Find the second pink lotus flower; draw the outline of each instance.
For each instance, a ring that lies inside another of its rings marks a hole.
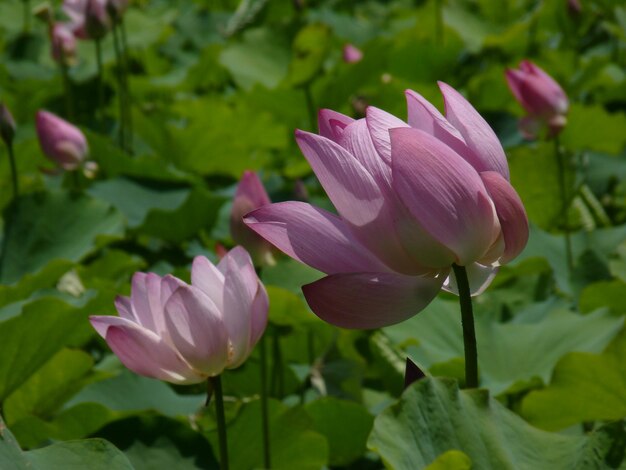
[[[295,138],[339,214],[339,216],[302,202],[277,203],[253,211],[245,219],[249,226],[288,255],[327,274],[324,278],[302,287],[310,308],[321,318],[338,326],[350,328],[374,328],[399,322],[413,316],[428,305],[441,289],[457,291],[451,269],[453,263],[467,267],[473,293],[478,293],[490,283],[498,266],[516,257],[528,240],[528,221],[521,200],[509,182],[509,169],[503,149],[492,129],[466,99],[450,86],[440,82],[446,109],[446,117],[415,91],[407,90],[408,123],[375,107],[368,107],[366,118],[357,120],[330,110],[319,112],[320,135],[298,130]]]

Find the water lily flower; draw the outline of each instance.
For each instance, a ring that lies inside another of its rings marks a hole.
[[[170,275],[161,277],[153,273],[137,273],[133,276],[131,297],[118,296],[115,303],[119,316],[90,316],[90,322],[125,366],[137,374],[178,384],[198,383],[221,374],[224,370],[239,367],[249,356],[265,330],[268,314],[268,297],[263,285],[257,276],[248,253],[241,247],[234,247],[215,267],[206,257],[198,256],[192,261],[191,286]]]
[[[85,159],[88,154],[88,145],[84,135],[78,128],[59,117],[47,111],[42,110],[37,112],[36,119],[36,127],[41,148],[44,154],[62,168],[68,171],[76,170]]]
[[[363,56],[362,51],[355,46],[351,44],[346,44],[343,49],[343,61],[347,63],[356,63],[362,60]]]
[[[243,217],[248,213],[257,208],[270,204],[271,201],[261,181],[256,173],[251,171],[245,171],[237,187],[232,206],[230,221],[231,236],[236,243],[245,247],[251,255],[257,266],[272,265],[275,263],[273,256],[273,248],[271,244],[248,227],[243,221]]]
[[[520,63],[519,69],[507,69],[506,78],[510,89],[517,100],[527,112],[527,116],[520,121],[520,129],[524,136],[530,139],[534,139],[543,127],[547,127],[549,136],[553,137],[559,134],[565,126],[567,121],[566,116],[569,105],[567,96],[558,83],[544,71],[532,62],[525,60]]]
[[[451,273],[452,263],[466,267],[473,295],[481,292],[493,279],[498,266],[515,258],[525,246],[528,236],[528,221],[521,200],[509,182],[509,169],[503,149],[492,129],[464,97],[447,84],[439,83],[445,101],[446,117],[415,91],[407,90],[408,123],[380,109],[369,105],[365,118],[356,120],[331,110],[321,110],[319,114],[319,135],[297,130],[295,139],[337,211],[337,215],[303,202],[290,201],[265,206],[248,214],[244,220],[255,231],[291,257],[328,275],[303,287],[305,297],[313,312],[326,321],[345,328],[375,328],[403,321],[425,308],[442,288],[456,293],[455,279]]]
[[[58,63],[62,63],[65,65],[70,65],[75,61],[76,55],[76,39],[70,28],[69,24],[58,22],[51,25],[50,24],[49,33],[51,44],[51,54],[53,59]]]

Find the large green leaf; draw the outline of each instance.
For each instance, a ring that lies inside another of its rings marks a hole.
[[[570,353],[560,360],[556,367],[549,386],[542,390],[532,391],[524,400],[522,406],[522,415],[533,424],[546,430],[556,430],[587,421],[616,420],[626,417],[626,367],[624,361],[626,353],[626,333],[622,332],[607,349],[605,353],[599,355],[588,353]]]
[[[586,315],[579,315],[563,310],[557,309],[550,312],[537,322],[529,323],[496,323],[482,315],[477,315],[476,322],[480,383],[496,394],[516,389],[537,379],[547,383],[557,361],[565,354],[573,351],[600,352],[622,328],[624,319],[612,316],[605,310]],[[383,330],[395,344],[404,345],[410,357],[418,364],[428,368],[463,356],[463,344],[459,308],[456,303],[436,300],[422,313],[402,323]]]
[[[599,106],[586,106],[573,104],[568,115],[568,122],[563,134],[562,142],[572,149],[592,150],[615,154],[621,151],[626,143],[626,135],[623,131],[626,126],[626,116],[619,112],[609,113]]]
[[[83,195],[55,191],[54,192],[31,194],[22,197],[7,209],[5,216],[5,231],[0,262],[0,281],[4,283],[13,283],[25,274],[38,271],[50,261],[56,258],[78,261],[96,247],[98,237],[103,235],[116,236],[122,233],[123,226],[121,214],[106,203]]]
[[[134,470],[124,454],[108,442],[102,439],[91,439],[80,441],[73,441],[57,443],[46,447],[26,452],[22,451],[0,416],[0,467],[4,470],[81,470],[87,468],[91,470]]]
[[[544,470],[586,470],[607,468],[604,460],[612,449],[608,436],[608,430],[600,429],[588,436],[569,436],[549,433],[532,427],[491,397],[487,391],[479,389],[460,391],[455,380],[427,378],[419,381],[405,391],[399,402],[388,408],[376,418],[368,444],[370,448],[380,454],[387,468],[397,470],[415,470],[425,468],[445,452],[452,450],[462,451],[471,459],[472,467],[483,470],[523,469]],[[626,442],[615,443],[623,452]]]

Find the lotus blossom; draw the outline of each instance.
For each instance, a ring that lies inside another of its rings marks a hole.
[[[520,121],[520,129],[526,138],[535,139],[542,127],[548,127],[548,136],[553,137],[559,134],[567,122],[566,115],[569,105],[566,94],[557,82],[539,67],[528,60],[524,60],[520,64],[519,69],[508,69],[505,74],[510,89],[517,100],[527,112],[527,116]]]
[[[76,39],[70,28],[70,25],[65,23],[58,22],[51,25],[49,29],[49,32],[51,44],[51,53],[52,57],[56,62],[68,65],[75,61],[76,53]]]
[[[415,91],[407,90],[408,123],[373,106],[368,106],[365,118],[356,120],[331,110],[321,110],[319,114],[319,135],[297,129],[296,140],[337,211],[337,215],[303,202],[290,201],[265,206],[248,214],[244,220],[255,231],[291,257],[328,275],[302,288],[309,307],[322,319],[338,326],[349,328],[375,328],[403,321],[426,307],[442,288],[457,293],[451,269],[453,263],[466,267],[473,295],[479,293],[492,281],[498,266],[515,258],[525,246],[528,236],[528,222],[521,200],[509,182],[509,169],[503,149],[492,129],[464,97],[450,86],[439,83],[445,101],[446,117]]]
[[[346,44],[343,49],[343,61],[347,63],[356,63],[362,60],[363,56],[362,51],[355,46],[351,44]]]
[[[261,181],[256,173],[251,171],[245,171],[238,185],[234,198],[231,212],[230,223],[231,236],[236,243],[245,247],[249,251],[257,266],[274,265],[273,250],[273,246],[243,223],[243,217],[248,213],[255,209],[271,203],[270,199]]]
[[[77,169],[85,159],[88,153],[88,145],[84,135],[78,128],[59,117],[47,111],[38,111],[36,118],[36,126],[40,145],[44,154],[62,168],[69,171]]]
[[[249,356],[265,330],[268,316],[268,298],[264,287],[256,274],[249,255],[242,247],[235,247],[215,266],[204,257],[198,256],[192,261],[191,286],[170,275],[161,277],[153,273],[136,273],[133,277],[130,297],[119,296],[115,303],[119,316],[90,316],[91,323],[126,367],[138,374],[178,384],[193,384],[221,374],[224,370],[239,367]]]
[[[72,31],[77,38],[82,39],[100,39],[108,32],[111,26],[111,19],[108,12],[107,0],[64,0],[63,5],[63,10],[70,20],[69,24]]]

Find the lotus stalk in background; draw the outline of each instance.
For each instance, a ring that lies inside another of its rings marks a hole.
[[[0,135],[6,146],[9,157],[9,161],[11,169],[12,185],[14,198],[19,197],[19,188],[16,163],[13,146],[13,142],[16,129],[16,125],[13,117],[7,106],[3,103],[0,102]]]
[[[442,287],[461,296],[464,328],[473,328],[473,319],[466,316],[470,293],[477,294],[488,286],[500,265],[516,258],[528,240],[528,221],[522,202],[509,181],[509,169],[503,149],[494,132],[465,98],[450,86],[439,83],[445,100],[446,117],[420,95],[410,90],[406,94],[408,102],[408,123],[371,105],[365,118],[356,120],[330,110],[319,112],[320,135],[297,130],[296,140],[337,211],[338,216],[303,202],[286,202],[269,205],[253,211],[244,219],[250,227],[288,255],[327,274],[324,278],[302,288],[311,310],[325,321],[345,328],[376,328],[400,322],[418,313],[430,303]],[[475,343],[473,357],[466,356],[466,367],[473,367],[467,378],[468,387],[477,386]]]

